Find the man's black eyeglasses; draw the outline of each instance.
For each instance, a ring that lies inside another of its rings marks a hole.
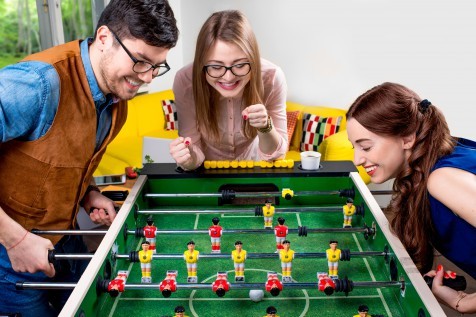
[[[152,73],[153,77],[157,77],[163,75],[169,71],[170,70],[170,66],[165,62],[162,64],[158,65],[154,65],[150,63],[145,61],[141,61],[135,58],[125,46],[113,31],[111,31],[114,37],[118,42],[134,63],[133,67],[133,71],[140,74],[141,73],[145,73],[152,69]]]
[[[235,64],[229,67],[221,65],[206,65],[205,64],[204,69],[208,75],[214,78],[220,78],[224,76],[229,69],[233,75],[240,77],[247,75],[250,72],[251,68],[251,64],[248,62],[244,62],[246,63],[241,63]]]

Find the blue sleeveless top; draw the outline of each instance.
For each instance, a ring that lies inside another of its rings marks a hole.
[[[474,278],[476,278],[476,228],[461,218],[456,215],[447,207],[430,195],[429,198],[431,209],[431,214],[434,226],[437,234],[435,248],[442,254],[463,270]],[[471,173],[476,174],[476,142],[460,138],[457,145],[452,153],[439,159],[434,166],[432,171],[444,167],[450,167],[460,169]]]

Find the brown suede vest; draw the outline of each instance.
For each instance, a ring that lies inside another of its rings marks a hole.
[[[112,125],[109,133],[98,152],[94,153],[97,127],[96,109],[81,58],[79,41],[74,41],[30,56],[24,60],[42,61],[52,64],[58,73],[60,81],[60,93],[59,104],[53,124],[44,136],[34,141],[13,140],[0,145],[0,166],[2,166],[2,174],[0,178],[0,205],[8,215],[29,231],[33,228],[44,229],[68,229],[74,226],[79,205],[92,176],[108,145],[118,133],[127,119],[127,103],[122,101],[113,105],[112,116]],[[55,244],[62,236],[47,236]]]

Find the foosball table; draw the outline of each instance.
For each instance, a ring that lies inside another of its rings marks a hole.
[[[371,316],[445,316],[442,309],[401,243],[389,230],[387,220],[351,162],[324,162],[317,171],[302,170],[298,164],[270,168],[259,166],[231,168],[205,168],[192,172],[177,170],[175,164],[146,164],[89,264],[82,278],[76,285],[60,316],[173,316],[176,306],[183,306],[186,316],[264,316],[268,306],[274,306],[279,316],[355,316],[360,305],[368,306]],[[277,236],[279,217],[281,226],[287,246]],[[235,264],[246,249],[246,260],[240,268]],[[344,213],[351,213],[350,218],[344,219]]]

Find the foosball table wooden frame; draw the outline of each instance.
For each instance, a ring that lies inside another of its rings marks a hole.
[[[97,287],[98,281],[112,276],[104,276],[106,262],[121,260],[111,259],[126,248],[120,244],[140,245],[140,237],[127,237],[125,232],[139,222],[143,223],[150,210],[159,209],[161,204],[168,205],[175,195],[181,200],[192,199],[196,202],[195,208],[200,209],[213,204],[227,206],[227,200],[241,199],[240,197],[257,197],[256,188],[250,190],[249,184],[273,184],[278,191],[266,194],[280,201],[279,208],[287,208],[300,207],[304,209],[311,205],[339,205],[343,200],[342,196],[353,196],[355,204],[362,210],[359,222],[368,231],[364,233],[368,245],[365,246],[368,251],[384,251],[383,260],[379,262],[379,268],[388,279],[381,281],[373,281],[375,286],[367,285],[363,282],[347,280],[347,276],[339,282],[352,285],[340,290],[346,294],[354,287],[382,287],[392,289],[393,296],[398,303],[401,316],[444,316],[445,314],[400,241],[389,231],[389,223],[369,190],[356,171],[351,162],[321,162],[321,168],[316,171],[303,171],[297,164],[291,168],[257,168],[201,170],[191,173],[176,170],[175,164],[146,164],[141,175],[136,182],[90,262],[88,267],[73,291],[60,316],[109,316],[108,312],[102,311],[105,302],[113,300],[107,293],[98,292]],[[312,229],[299,227],[299,235],[311,233]],[[202,192],[211,197],[199,198],[192,198]],[[315,287],[309,283],[300,283],[299,287]],[[240,285],[232,283],[230,292]],[[289,284],[282,284],[285,291]],[[243,191],[238,190],[245,183]],[[133,282],[128,279],[126,285]],[[205,285],[201,288],[212,288]],[[189,184],[185,186],[177,184]]]

